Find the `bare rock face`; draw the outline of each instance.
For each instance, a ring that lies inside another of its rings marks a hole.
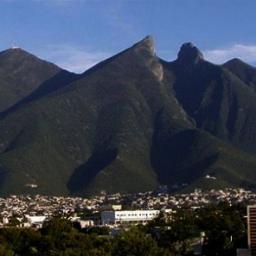
[[[163,77],[163,69],[162,65],[159,60],[160,59],[156,56],[155,45],[154,40],[152,36],[148,36],[133,46],[135,50],[136,53],[141,55],[143,57],[146,64],[158,81],[162,81]]]
[[[152,36],[146,36],[146,37],[134,45],[135,48],[137,52],[139,52],[144,51],[144,52],[153,56],[155,56],[156,52],[155,54],[155,45],[154,40]]]

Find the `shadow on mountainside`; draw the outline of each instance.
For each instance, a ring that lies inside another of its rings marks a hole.
[[[65,87],[71,83],[75,81],[81,76],[64,70],[59,71],[57,74],[41,84],[37,89],[27,96],[22,99],[18,102],[6,110],[0,113],[0,118],[4,118],[6,116],[10,113],[13,112],[20,107],[31,102],[56,91]]]
[[[95,152],[88,160],[87,162],[81,165],[75,169],[67,184],[68,189],[69,189],[72,194],[78,193],[84,190],[90,183],[99,172],[107,166],[113,161],[115,160],[118,153],[118,149],[116,148],[114,149],[110,149],[102,151]]]

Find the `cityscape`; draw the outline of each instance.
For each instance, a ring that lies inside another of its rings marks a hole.
[[[11,219],[16,218],[18,221],[17,227],[42,227],[43,222],[55,216],[67,217],[74,221],[81,222],[83,226],[108,225],[101,218],[101,213],[112,211],[146,211],[157,211],[153,217],[157,217],[160,211],[170,214],[178,209],[196,210],[205,206],[213,204],[217,205],[222,202],[228,203],[230,206],[241,203],[248,205],[256,205],[256,192],[243,189],[227,188],[225,189],[205,191],[198,189],[190,193],[175,194],[161,193],[150,191],[150,192],[131,194],[113,194],[109,195],[105,194],[87,198],[79,197],[47,196],[39,195],[30,196],[20,195],[12,195],[4,198],[0,198],[0,205],[1,227],[7,227]],[[127,223],[132,222],[128,218]],[[82,218],[78,216],[82,214]],[[149,221],[153,218],[148,218]],[[147,220],[145,217],[143,220]]]
[[[0,252],[0,256],[256,256],[256,32],[256,1],[222,0],[43,0],[0,0]]]
[[[254,238],[256,234],[255,218],[256,214],[256,192],[239,188],[227,188],[225,189],[212,189],[208,191],[204,191],[197,189],[190,193],[182,193],[172,194],[162,191],[151,191],[143,193],[127,194],[107,194],[103,192],[99,196],[82,197],[45,196],[41,195],[14,195],[0,198],[0,212],[1,220],[0,227],[3,229],[15,228],[23,230],[29,229],[40,230],[50,221],[56,218],[66,220],[83,230],[91,230],[96,228],[100,230],[107,228],[108,230],[105,235],[114,237],[122,234],[123,230],[128,230],[137,225],[149,225],[162,216],[167,224],[174,219],[178,211],[189,212],[196,212],[213,205],[219,209],[220,204],[224,204],[229,207],[241,205],[247,209],[247,213],[244,217],[247,227],[248,249],[244,248],[236,248],[236,256],[243,256],[254,255],[254,248],[256,248],[256,241]],[[203,255],[202,250],[207,238],[206,233],[202,231],[197,239],[194,239],[190,249],[193,251],[193,255]]]

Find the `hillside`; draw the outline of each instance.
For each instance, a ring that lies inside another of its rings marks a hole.
[[[62,70],[52,63],[50,63],[42,60],[20,48],[13,48],[0,52],[0,112],[4,111],[37,89],[40,85],[56,75]]]
[[[170,189],[191,189],[197,186],[207,187],[240,186],[253,187],[256,183],[256,159],[254,155],[256,150],[256,127],[254,111],[256,107],[255,94],[250,83],[236,72],[228,69],[226,65],[215,65],[204,60],[202,53],[190,43],[183,44],[175,62],[169,62],[159,59],[155,52],[153,38],[147,37],[128,49],[102,62],[79,76],[60,70],[51,77],[39,83],[31,90],[5,108],[0,117],[0,159],[1,179],[0,190],[1,194],[16,193],[68,194],[85,194],[98,193],[103,190],[110,192],[135,192],[155,189],[160,184],[168,185]],[[205,179],[206,175],[214,176],[214,180]],[[31,184],[38,186],[31,189]],[[32,68],[29,73],[35,74]]]

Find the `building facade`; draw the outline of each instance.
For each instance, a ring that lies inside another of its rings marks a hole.
[[[252,206],[248,206],[247,209],[247,218],[248,236],[248,246],[251,252],[251,254],[252,256],[256,256],[256,205]]]
[[[147,222],[155,218],[159,215],[160,211],[158,210],[128,210],[126,211],[105,211],[101,212],[101,221],[102,225],[120,224],[125,223],[142,223]]]

